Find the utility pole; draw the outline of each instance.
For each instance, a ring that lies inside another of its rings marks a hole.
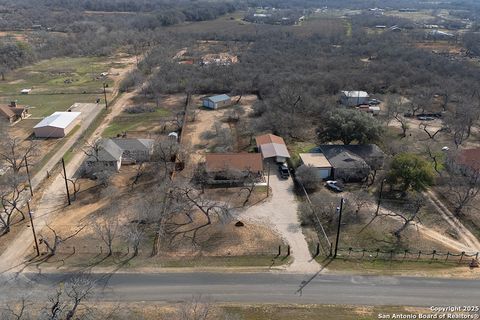
[[[383,186],[384,186],[385,179],[382,179],[380,187],[380,191],[376,209],[375,216],[377,216],[378,215],[381,202],[383,190]]]
[[[340,206],[341,207],[337,208],[339,213],[338,222],[337,233],[336,238],[335,249],[334,253],[333,258],[336,258],[338,249],[339,237],[340,237],[341,225],[341,221],[343,208],[344,198],[342,197],[341,199]]]
[[[108,109],[107,95],[106,92],[106,84],[107,83],[103,82],[103,90],[105,102],[105,108]]]
[[[33,190],[31,180],[28,164],[27,156],[25,155],[24,159],[26,168],[27,175],[29,186],[31,197],[33,197]]]
[[[270,173],[270,162],[268,162],[267,177],[267,199],[269,196],[269,189]]]
[[[35,230],[32,216],[32,212],[30,207],[30,203],[31,199],[27,200],[27,205],[30,222],[32,230],[35,243],[36,248],[37,256],[40,256],[39,246]]]
[[[67,177],[65,165],[64,158],[62,158],[62,163],[64,175],[65,184],[66,188],[67,195],[68,205],[71,205],[70,195],[69,190]]]

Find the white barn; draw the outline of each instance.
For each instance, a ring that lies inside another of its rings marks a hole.
[[[221,94],[223,95],[218,95],[204,98],[202,101],[203,101],[203,106],[210,109],[217,109],[217,108],[231,105],[232,103],[231,97],[225,94]]]
[[[60,138],[64,137],[79,123],[80,117],[81,112],[56,112],[51,115],[45,118],[33,128],[35,136],[38,138]]]

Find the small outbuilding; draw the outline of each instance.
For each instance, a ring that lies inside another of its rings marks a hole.
[[[276,162],[283,163],[290,157],[290,155],[287,149],[285,142],[283,138],[272,134],[266,134],[264,135],[258,136],[254,139],[256,139],[256,144],[258,149],[261,153],[264,159],[275,158]]]
[[[35,136],[38,138],[61,138],[66,136],[79,122],[81,113],[79,112],[56,112],[51,115],[45,118],[33,128]]]
[[[308,166],[314,167],[318,172],[320,178],[325,180],[331,177],[332,173],[332,166],[326,157],[321,153],[303,153],[299,154],[302,164]]]
[[[0,115],[10,123],[13,123],[19,120],[26,118],[28,115],[28,107],[24,106],[17,105],[16,101],[12,101],[9,105],[0,105]]]
[[[218,95],[214,96],[206,97],[202,99],[202,105],[207,108],[212,109],[217,109],[221,107],[229,106],[233,103],[231,97],[225,94],[221,94],[223,95]]]
[[[360,105],[367,104],[369,97],[368,93],[364,91],[342,91],[341,94],[341,102],[344,106],[351,107],[355,107]]]

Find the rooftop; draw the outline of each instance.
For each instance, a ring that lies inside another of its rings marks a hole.
[[[355,98],[359,97],[368,98],[369,96],[367,92],[363,91],[342,91],[342,92],[345,96]]]
[[[79,112],[54,112],[53,114],[45,118],[39,123],[35,126],[33,128],[50,127],[65,128],[69,126],[75,119],[79,117],[81,113]]]
[[[205,98],[213,102],[219,102],[229,100],[231,99],[231,97],[225,94],[220,95],[212,96]]]
[[[95,154],[88,157],[87,161],[93,162],[100,161],[110,162],[113,161],[119,161],[123,153],[122,149],[110,139],[101,139],[99,143],[98,149]]]
[[[206,156],[206,168],[207,172],[220,172],[228,170],[249,171],[258,172],[263,170],[263,163],[261,155],[258,153],[207,153]]]
[[[283,138],[272,134],[265,134],[267,135],[256,136],[256,143],[260,150],[264,158],[277,157],[275,156],[286,157],[290,157],[290,156]]]
[[[332,167],[330,163],[324,155],[325,154],[319,153],[301,153],[299,155],[303,163],[304,164],[308,166],[312,166],[316,168],[330,168]]]
[[[114,143],[122,149],[122,150],[133,151],[151,150],[153,147],[154,140],[152,139],[129,139],[117,138],[115,139],[111,139]]]

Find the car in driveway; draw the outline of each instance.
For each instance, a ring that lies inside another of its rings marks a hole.
[[[343,191],[343,187],[339,182],[332,180],[328,180],[325,185],[327,188],[335,192],[341,192]]]
[[[378,105],[382,102],[380,100],[373,98],[374,99],[370,99],[368,102],[368,105]]]
[[[286,179],[290,176],[288,165],[285,163],[283,163],[278,166],[279,173],[281,178]]]

